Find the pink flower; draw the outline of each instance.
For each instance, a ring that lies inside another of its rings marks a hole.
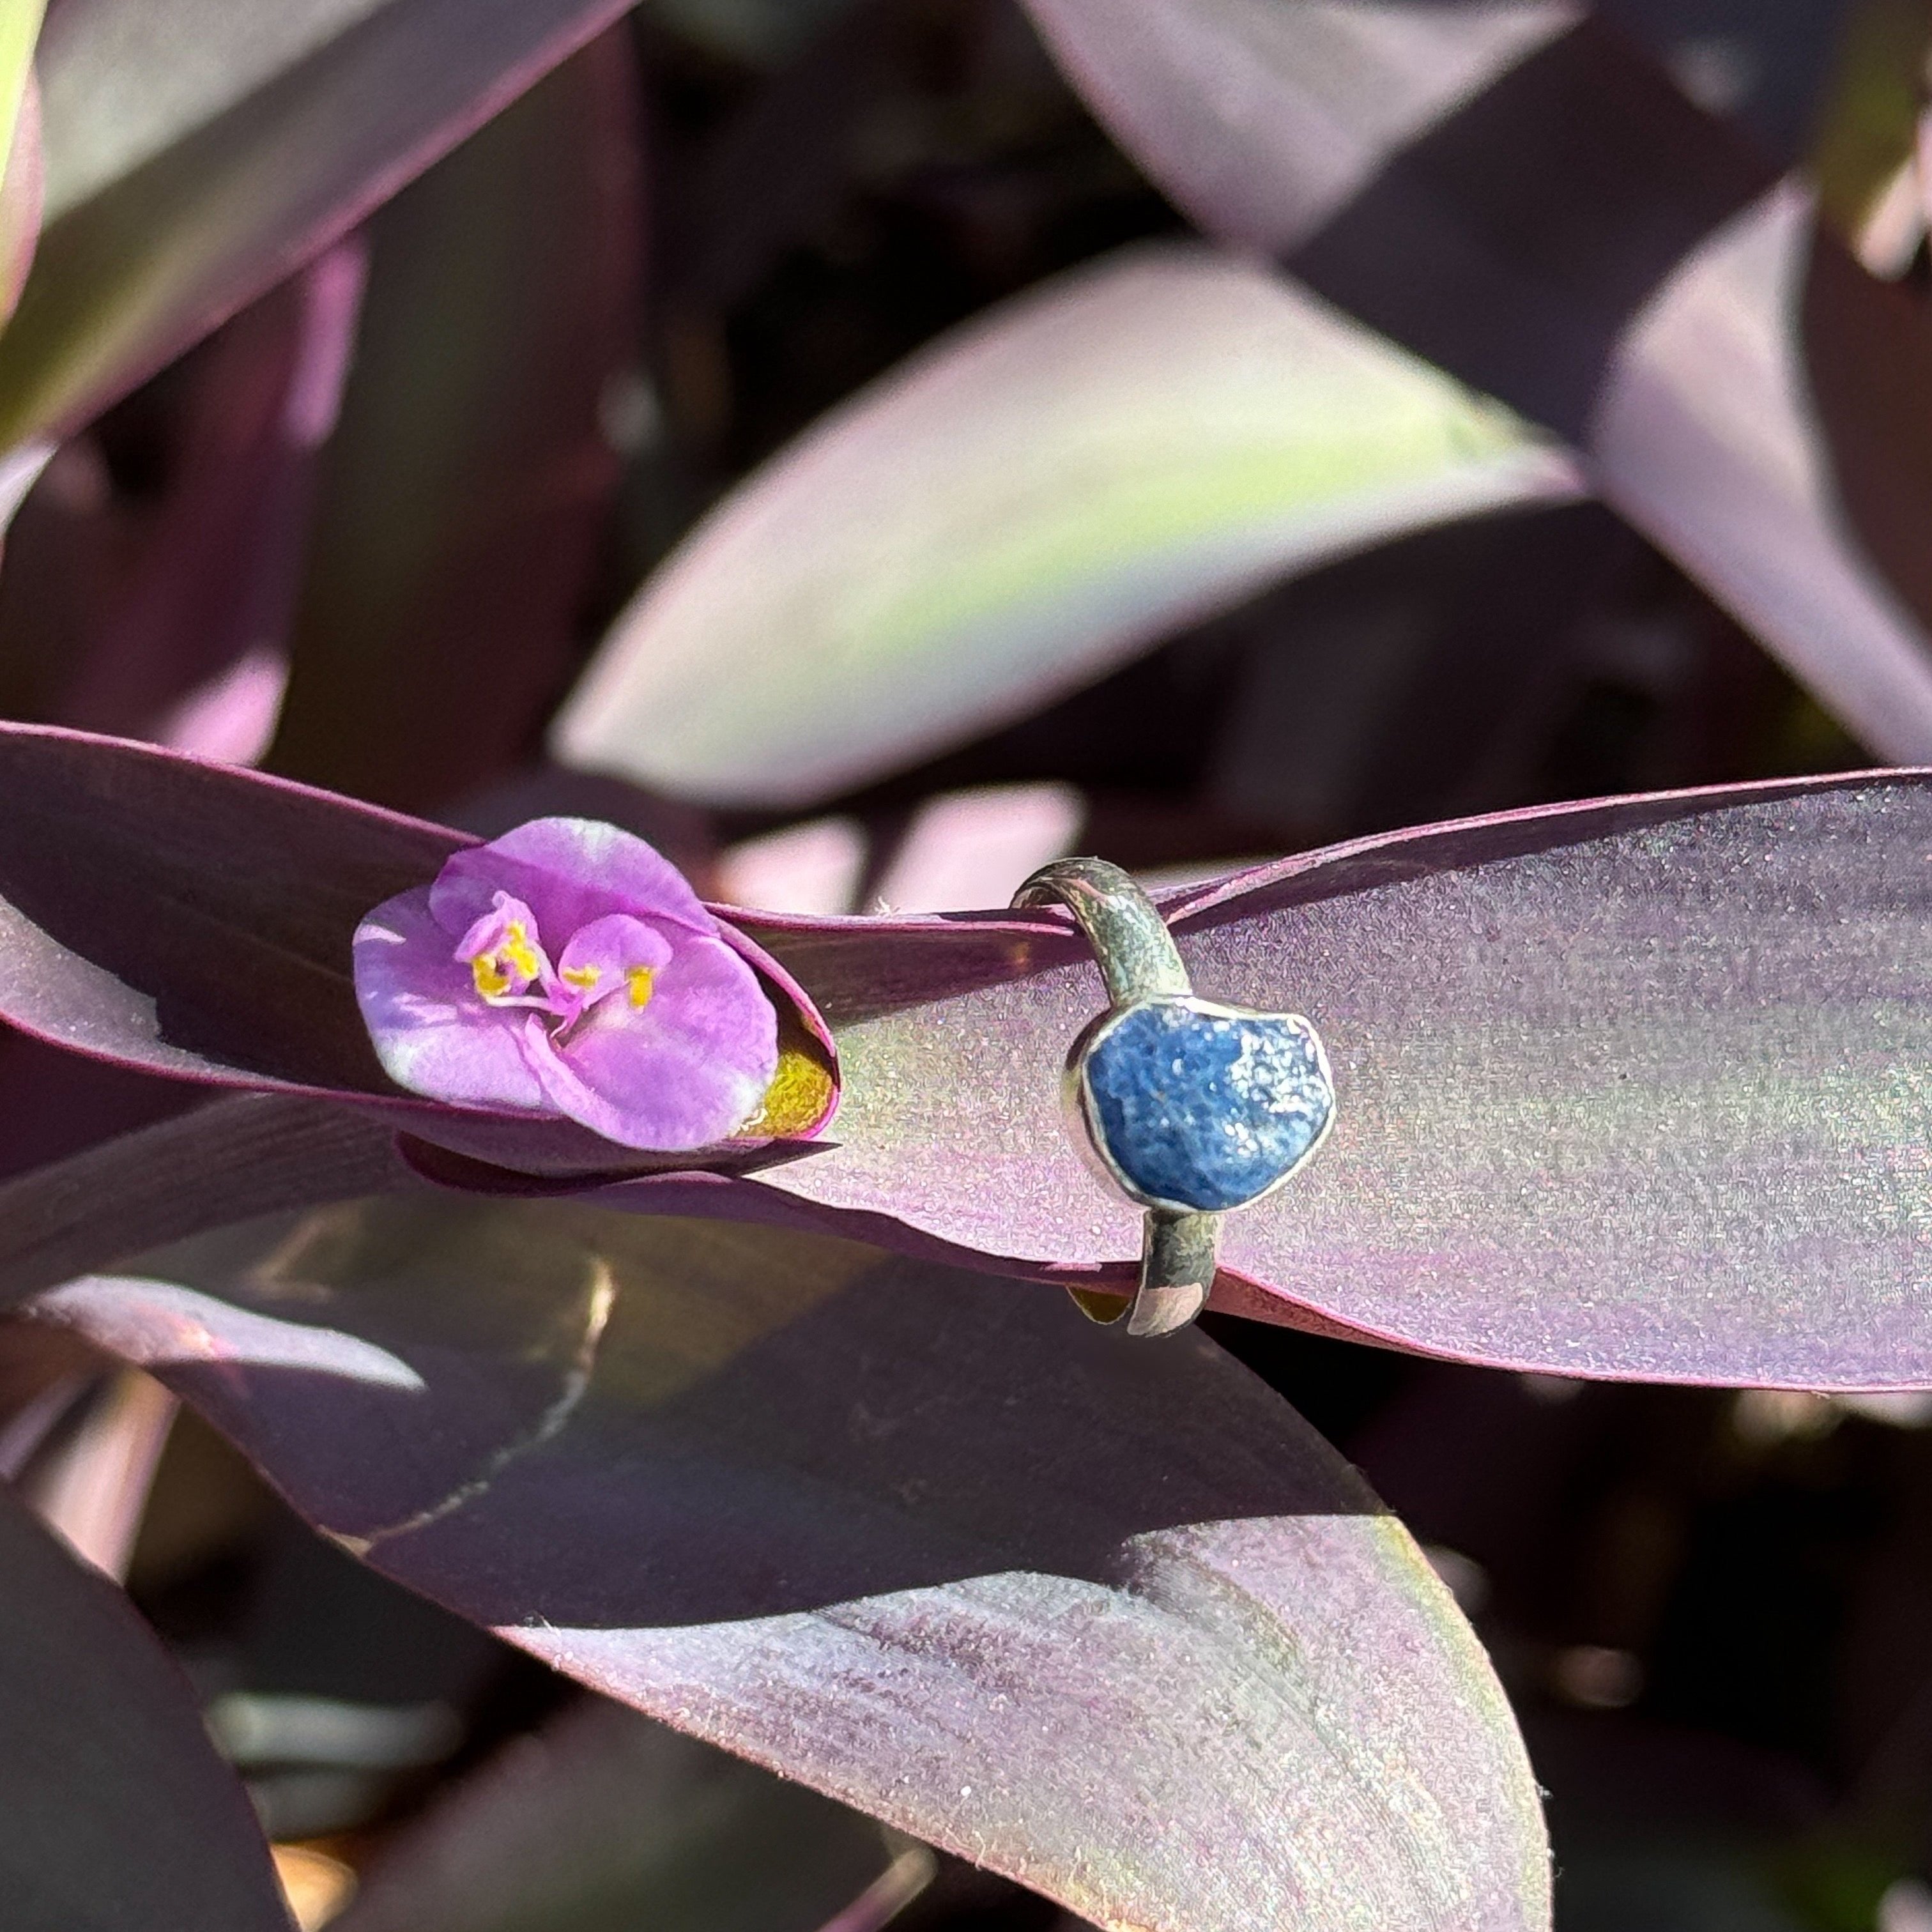
[[[676,870],[640,838],[605,823],[563,818],[537,820],[449,860],[434,884],[389,899],[364,918],[354,938],[354,975],[358,1001],[385,1070],[400,1084],[424,1096],[469,1106],[568,1118],[625,1146],[658,1151],[693,1149],[725,1139],[756,1112],[777,1068],[776,1013],[756,977]]]

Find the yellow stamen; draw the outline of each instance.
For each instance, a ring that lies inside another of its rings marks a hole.
[[[647,1004],[652,996],[654,974],[652,969],[640,966],[628,969],[626,976],[629,987],[629,1004],[634,1009],[641,1009]]]
[[[510,921],[498,949],[500,956],[508,959],[519,974],[530,980],[538,977],[542,964],[530,940],[526,928],[522,921]]]
[[[520,980],[524,985],[542,977],[545,962],[531,941],[527,926],[521,920],[508,921],[496,946],[470,958],[473,981],[477,992],[488,1000],[510,995]]]
[[[602,969],[593,964],[562,970],[560,976],[566,982],[583,991],[593,990],[602,978]]]

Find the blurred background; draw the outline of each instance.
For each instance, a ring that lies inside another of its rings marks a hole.
[[[908,356],[1038,284],[1132,244],[1184,241],[1189,225],[1082,106],[1012,0],[656,0],[434,168],[302,281],[266,298],[59,448],[19,512],[0,572],[0,713],[165,740],[491,832],[542,808],[596,811],[653,837],[722,898],[812,911],[994,904],[1046,858],[1082,849],[1168,880],[1426,820],[1596,795],[1854,768],[1876,762],[1684,574],[1609,509],[1566,490],[1361,548],[1162,633],[1116,669],[797,805],[754,800],[711,807],[544,760],[548,720],[640,586],[732,486]],[[1211,1316],[1206,1326],[1331,1438],[1415,1532],[1493,1653],[1550,1797],[1561,1932],[1932,1932],[1932,1400],[1591,1385],[1430,1363]],[[319,1541],[213,1432],[145,1382],[47,1337],[18,1358],[0,1466],[128,1587],[194,1678],[219,1743],[245,1775],[308,1925],[478,1932],[1046,1928],[1058,1908],[584,1695]],[[1856,170],[1860,128],[1918,102],[1922,8],[1803,0],[1613,0],[1598,8],[1778,164]],[[360,304],[356,344],[287,503],[246,478],[252,380],[332,301]],[[184,1103],[176,1089],[74,1064],[10,1038],[4,1071],[38,1097],[0,1124],[0,1165],[18,1168]],[[1865,195],[1854,242],[1892,279],[1924,283],[1923,224]],[[472,385],[497,371],[530,406],[454,436]],[[578,392],[589,435],[546,454],[547,422]]]

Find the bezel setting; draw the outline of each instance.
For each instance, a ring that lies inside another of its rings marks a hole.
[[[1336,1112],[1334,1078],[1324,1044],[1314,1024],[1300,1014],[1262,1012],[1187,994],[1156,994],[1108,1007],[1084,1028],[1070,1047],[1062,1081],[1063,1101],[1077,1130],[1072,1138],[1099,1178],[1143,1208],[1176,1214],[1234,1211],[1265,1198],[1290,1180],[1318,1150],[1333,1128]],[[1198,1204],[1150,1192],[1132,1180],[1108,1140],[1090,1082],[1089,1071],[1094,1057],[1112,1034],[1148,1010],[1180,1009],[1206,1018],[1288,1026],[1298,1035],[1310,1050],[1328,1102],[1321,1125],[1307,1145],[1281,1173],[1251,1193],[1206,1210]]]

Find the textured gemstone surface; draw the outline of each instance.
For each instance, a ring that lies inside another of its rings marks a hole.
[[[1318,1137],[1332,1111],[1334,1095],[1312,1028],[1288,1016],[1231,1016],[1204,1012],[1178,1000],[1148,1005],[1126,1015],[1090,1050],[1084,1065],[1091,1118],[1118,1169],[1142,1194],[1201,1210],[1229,1210],[1256,1197],[1294,1168]]]

